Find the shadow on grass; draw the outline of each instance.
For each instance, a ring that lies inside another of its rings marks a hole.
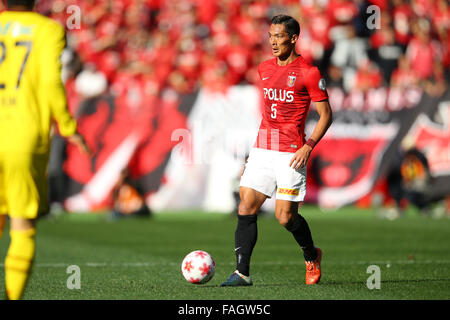
[[[450,279],[449,278],[445,278],[443,279],[408,279],[388,280],[383,280],[380,282],[386,284],[393,283],[391,284],[398,283],[413,283],[434,282],[438,282],[442,281],[446,282],[450,281]],[[364,284],[365,286],[366,282],[364,281],[330,281],[328,282],[323,283],[320,285],[338,285],[357,284]]]
[[[301,283],[280,283],[258,284],[253,284],[253,286],[249,286],[239,287],[240,288],[246,288],[244,287],[250,288],[255,287],[259,288],[270,287],[320,287],[325,286],[348,285],[366,285],[366,281],[364,280],[362,281],[325,281],[313,286],[308,285]],[[391,280],[387,280],[381,281],[381,284],[409,283],[439,282],[450,282],[450,278],[445,278],[441,279],[407,279]],[[220,285],[203,285],[197,287],[206,288],[220,288]],[[228,288],[227,286],[223,288]]]

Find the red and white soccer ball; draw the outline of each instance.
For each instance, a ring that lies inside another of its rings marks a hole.
[[[215,263],[213,259],[210,254],[202,250],[195,250],[197,251],[190,252],[184,259],[181,266],[181,270],[184,277],[188,282],[195,284],[203,284],[211,280],[215,273]]]

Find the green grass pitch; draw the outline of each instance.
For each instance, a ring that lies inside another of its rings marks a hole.
[[[197,300],[282,300],[329,299],[333,300],[384,299],[450,299],[450,219],[444,218],[438,220],[418,215],[410,211],[405,217],[393,221],[378,219],[372,210],[357,209],[350,207],[331,212],[323,212],[314,206],[306,206],[300,210],[310,225],[316,244],[323,249],[322,278],[320,285],[305,286],[305,265],[300,251],[291,234],[279,225],[272,213],[261,216],[258,221],[258,241],[253,253],[251,271],[254,283],[253,287],[223,288],[219,284],[226,279],[235,268],[234,239],[236,216],[198,212],[185,212],[157,214],[148,219],[126,219],[114,222],[108,221],[101,215],[89,215],[69,214],[53,219],[44,219],[38,223],[37,253],[32,274],[23,299],[103,299]],[[203,285],[193,285],[184,280],[180,270],[181,262],[186,254],[199,248],[210,253],[216,261],[216,274],[211,281]],[[81,272],[81,289],[67,289],[67,279],[71,276],[66,272],[69,265],[78,265]],[[366,271],[371,264],[380,267],[381,288],[369,290],[365,282],[372,275]],[[1,267],[0,272],[0,287],[4,288],[4,259],[9,241],[8,232],[0,240]]]

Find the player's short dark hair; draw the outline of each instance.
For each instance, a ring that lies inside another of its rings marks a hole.
[[[35,0],[6,0],[7,7],[9,8],[13,6],[24,6],[28,8],[29,9],[33,9],[33,8],[35,4]]]
[[[274,16],[271,20],[271,24],[283,24],[285,27],[286,32],[288,33],[290,37],[292,37],[295,33],[298,37],[300,33],[300,26],[297,20],[296,20],[290,16],[282,14]]]

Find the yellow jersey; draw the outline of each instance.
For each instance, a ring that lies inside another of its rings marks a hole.
[[[50,131],[54,119],[57,123],[60,133],[64,136],[73,135],[76,131],[76,123],[68,111],[65,89],[61,77],[62,64],[60,58],[65,45],[65,32],[63,27],[55,21],[34,12],[24,11],[5,11],[0,14],[0,153],[7,153],[12,152],[45,154],[49,152],[50,138]]]

